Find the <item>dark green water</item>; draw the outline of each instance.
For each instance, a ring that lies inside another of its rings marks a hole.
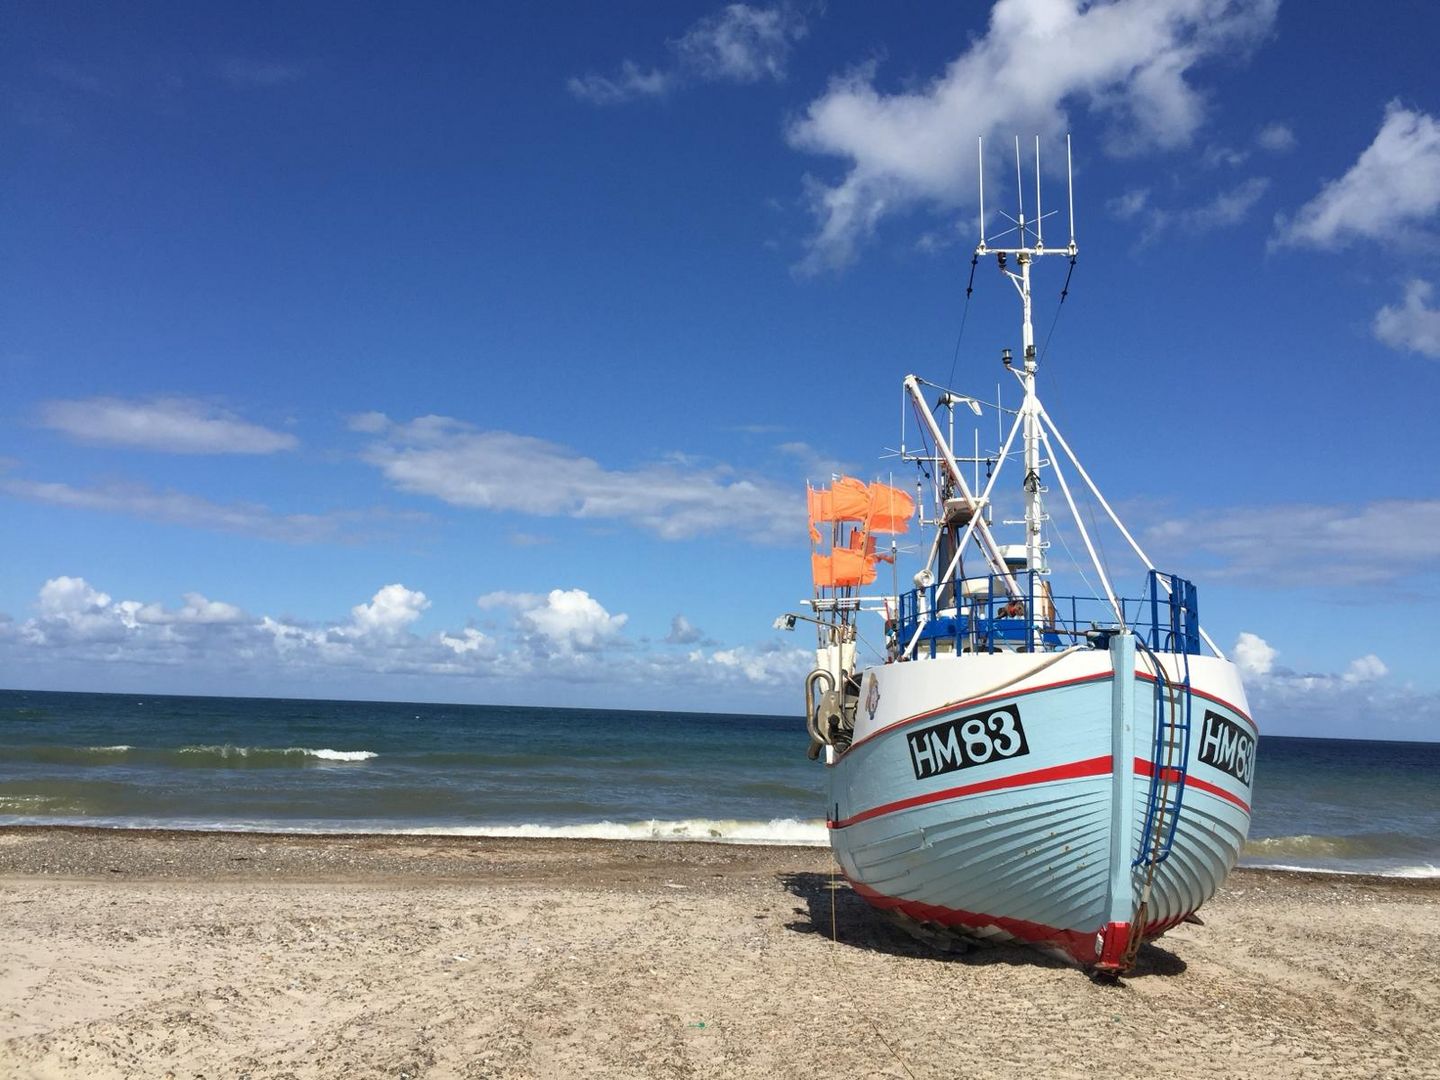
[[[825,843],[823,768],[806,759],[804,727],[796,717],[263,699],[111,695],[0,691],[0,824],[44,823],[320,831],[412,830],[615,837],[673,836],[746,841]],[[1440,874],[1440,744],[1261,738],[1247,863],[1419,875]]]

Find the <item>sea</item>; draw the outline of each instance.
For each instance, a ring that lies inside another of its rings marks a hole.
[[[823,768],[805,757],[806,734],[799,718],[755,715],[248,698],[125,695],[0,690],[0,825],[66,824],[125,828],[692,840],[754,844],[825,845]],[[1258,748],[1251,834],[1241,865],[1419,877],[1440,876],[1440,744],[1262,736]]]

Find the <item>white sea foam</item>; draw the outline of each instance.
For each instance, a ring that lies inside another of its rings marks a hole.
[[[356,762],[369,760],[379,756],[376,752],[363,750],[353,751],[340,751],[326,748],[318,749],[297,748],[302,752],[309,756],[324,760],[347,762]]]
[[[124,753],[133,749],[132,745],[124,744],[119,745],[105,746],[94,746],[86,748],[91,752],[100,753]]]
[[[1254,862],[1245,859],[1240,865],[1245,869],[1272,870],[1297,873],[1351,876],[1369,876],[1403,878],[1431,878],[1440,877],[1440,866],[1425,864],[1398,866],[1384,866],[1371,868],[1306,866],[1278,863]]]
[[[177,753],[198,756],[209,756],[223,759],[244,758],[306,757],[333,762],[362,762],[378,757],[376,752],[365,750],[338,750],[327,748],[288,747],[284,748],[227,745],[200,745],[180,747]]]
[[[605,821],[564,825],[525,824],[406,828],[383,830],[399,834],[444,835],[509,838],[699,841],[737,844],[823,846],[828,843],[824,821],[786,818],[766,821],[729,819],[654,820],[635,822]]]
[[[773,819],[768,821],[723,819],[654,820],[635,822],[604,821],[563,825],[516,824],[405,827],[376,821],[334,820],[300,822],[276,820],[209,820],[188,818],[93,817],[75,818],[56,816],[6,818],[0,806],[0,825],[32,824],[81,825],[93,827],[167,829],[202,832],[262,832],[315,835],[340,834],[466,836],[481,838],[530,838],[665,841],[687,841],[747,845],[827,846],[828,842],[824,820]]]

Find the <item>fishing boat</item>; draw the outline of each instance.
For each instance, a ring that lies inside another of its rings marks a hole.
[[[999,358],[1018,398],[1011,406],[905,375],[901,395],[916,424],[903,421],[898,460],[919,471],[914,489],[842,475],[808,491],[814,593],[807,614],[786,614],[776,625],[789,630],[802,620],[817,627],[816,665],[804,683],[811,757],[822,761],[828,778],[827,825],[834,856],[857,894],[925,936],[936,930],[1039,946],[1099,972],[1122,973],[1134,966],[1140,947],[1196,914],[1234,867],[1248,832],[1257,732],[1237,670],[1200,625],[1195,585],[1155,566],[1080,461],[1042,402],[1032,314],[1032,271],[1044,258],[1075,266],[1073,175],[1066,138],[1069,243],[1046,247],[1040,201],[1039,139],[1035,148],[1035,214],[998,214],[1005,227],[987,240],[981,146],[980,235],[971,267],[992,259],[1017,292],[1021,317],[1018,363],[1008,347]],[[1104,558],[1102,526],[1123,536],[1145,578],[1133,595],[1117,593]],[[1080,539],[1089,563],[1075,555],[1071,576],[1093,586],[1062,595],[1063,573],[1052,574],[1050,550],[1056,536]],[[896,537],[915,526],[921,541],[904,550]],[[883,563],[892,588],[876,588]],[[981,439],[992,432],[997,445],[982,452]],[[1017,194],[1022,162],[1016,140]]]

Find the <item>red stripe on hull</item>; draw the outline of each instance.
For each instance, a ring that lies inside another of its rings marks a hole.
[[[852,887],[873,906],[881,910],[897,910],[915,919],[966,930],[997,929],[1026,944],[1059,948],[1081,965],[1093,966],[1101,959],[1097,944],[1098,930],[1083,931],[1051,927],[1025,920],[953,909],[918,901],[892,897],[851,879]]]
[[[1132,924],[1128,922],[1113,922],[1093,931],[1057,928],[1021,919],[954,909],[921,901],[892,897],[846,876],[853,889],[870,904],[880,910],[896,910],[918,920],[967,931],[996,929],[1027,945],[1055,948],[1063,952],[1081,966],[1120,971]],[[1193,914],[1188,912],[1173,918],[1147,923],[1141,939],[1149,942]]]
[[[1186,788],[1192,788],[1219,797],[1232,803],[1245,811],[1247,815],[1251,812],[1250,805],[1240,797],[1220,786],[1196,777],[1192,773],[1187,775],[1184,781]],[[1135,771],[1138,775],[1148,778],[1153,777],[1154,771],[1153,763],[1138,756],[1135,760]],[[1170,768],[1167,778],[1173,782],[1180,780],[1178,771]]]
[[[1106,755],[1080,761],[1015,774],[919,795],[874,807],[844,819],[826,823],[829,829],[839,829],[880,816],[919,806],[1007,788],[1025,786],[1056,781],[1090,777],[1108,774],[1112,767],[1112,756]]]

